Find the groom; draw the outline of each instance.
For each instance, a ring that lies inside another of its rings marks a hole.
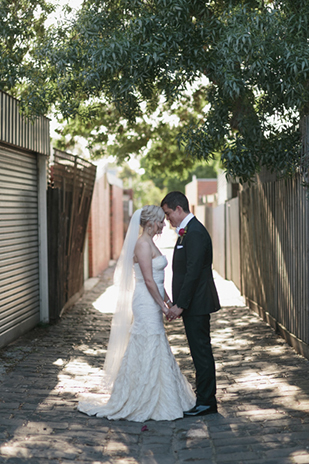
[[[212,244],[210,236],[206,229],[189,210],[189,205],[186,196],[180,192],[174,191],[167,194],[161,203],[167,219],[176,230],[179,236],[174,250],[173,261],[173,278],[172,282],[173,304],[169,311],[167,316],[169,320],[182,316],[189,345],[196,372],[196,390],[197,398],[196,405],[190,410],[184,412],[185,416],[196,416],[217,413],[215,366],[210,340],[210,313],[220,310],[220,304],[213,278],[212,269]]]

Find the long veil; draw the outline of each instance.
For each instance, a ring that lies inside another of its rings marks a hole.
[[[133,215],[131,219],[120,256],[118,260],[114,275],[114,281],[117,291],[117,302],[115,311],[112,322],[108,346],[104,364],[104,379],[106,383],[106,388],[111,389],[118,372],[123,357],[128,344],[131,324],[133,315],[132,310],[132,300],[134,288],[134,277],[133,264],[134,250],[139,233],[140,227],[140,218],[142,209],[138,209]]]

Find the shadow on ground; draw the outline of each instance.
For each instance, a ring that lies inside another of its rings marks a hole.
[[[44,328],[37,328],[0,352],[1,367],[0,374],[0,462],[15,463],[99,463],[108,462],[119,464],[145,463],[169,464],[190,462],[217,463],[309,463],[309,362],[297,354],[260,319],[246,308],[226,308],[212,316],[212,339],[217,368],[219,414],[170,422],[147,422],[148,432],[140,431],[143,424],[92,418],[77,412],[76,407],[80,394],[86,392],[100,393],[101,369],[103,365],[112,315],[95,309],[93,304],[112,283],[112,269],[110,267],[93,290],[89,292],[72,308],[66,312],[58,324]],[[194,384],[194,372],[181,320],[165,324],[169,340],[180,367],[191,383]]]

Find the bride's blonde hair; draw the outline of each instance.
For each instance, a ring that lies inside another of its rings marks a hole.
[[[156,222],[159,222],[163,220],[165,216],[165,214],[163,210],[160,206],[152,205],[147,205],[142,208],[140,220],[140,224],[143,230],[148,222],[152,225]]]

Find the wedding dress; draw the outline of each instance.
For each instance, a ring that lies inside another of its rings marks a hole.
[[[133,312],[133,323],[131,327],[129,341],[117,375],[109,401],[87,399],[79,403],[78,410],[89,415],[94,415],[114,420],[125,419],[132,421],[143,422],[150,419],[157,420],[172,420],[183,417],[183,411],[191,409],[195,404],[196,398],[188,381],[182,374],[172,353],[165,333],[163,321],[163,314],[159,306],[151,296],[145,284],[139,264],[134,263],[135,287],[132,306]],[[160,255],[152,260],[153,274],[154,279],[162,296],[164,295],[164,269],[167,264],[166,256]]]

